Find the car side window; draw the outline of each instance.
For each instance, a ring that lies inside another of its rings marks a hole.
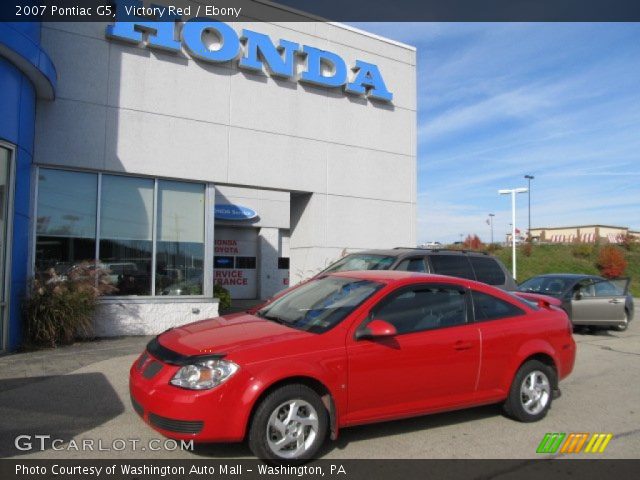
[[[433,267],[433,272],[437,274],[453,276],[459,278],[476,279],[469,260],[466,255],[431,254],[429,258]]]
[[[475,321],[487,321],[523,315],[527,312],[510,303],[491,295],[473,290],[472,294],[475,317]]]
[[[505,282],[505,274],[495,259],[490,257],[476,256],[471,256],[469,259],[473,267],[478,281],[491,285],[503,285]]]
[[[594,297],[596,296],[594,283],[592,279],[588,279],[580,282],[577,286],[577,293],[582,297]]]
[[[613,281],[603,280],[595,282],[594,286],[595,292],[595,296],[599,297],[620,296],[624,295],[624,287],[620,285],[616,285]]]
[[[400,263],[396,268],[396,270],[417,272],[426,273],[427,271],[423,257],[416,257],[412,258],[406,259],[400,262]]]
[[[404,334],[459,325],[467,323],[467,312],[465,296],[465,290],[456,287],[440,286],[422,286],[412,289],[404,290],[391,294],[383,300],[373,309],[370,319],[378,319],[386,321],[394,326],[399,334]]]

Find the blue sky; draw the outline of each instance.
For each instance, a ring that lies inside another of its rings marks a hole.
[[[496,241],[503,238],[511,223],[510,197],[497,195],[497,189],[526,186],[525,174],[532,174],[532,227],[589,224],[617,225],[640,229],[640,24],[480,23],[426,23],[420,24],[360,23],[353,26],[416,46],[418,51],[418,241],[458,241],[461,234],[476,233],[487,242],[491,232],[485,222],[490,212],[495,214],[494,229]],[[524,232],[527,227],[527,194],[518,195],[517,226]]]

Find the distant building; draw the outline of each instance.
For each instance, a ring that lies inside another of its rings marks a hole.
[[[610,243],[620,243],[626,235],[631,235],[640,241],[640,231],[631,230],[627,227],[600,225],[584,225],[580,226],[558,227],[531,228],[531,233],[533,240],[542,243],[571,243],[576,242],[589,243],[593,243],[598,240]],[[509,234],[506,241],[510,242]]]

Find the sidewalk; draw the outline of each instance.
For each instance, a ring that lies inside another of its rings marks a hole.
[[[106,338],[83,342],[78,342],[69,346],[9,354],[0,357],[0,379],[21,378],[63,375],[95,363],[112,358],[141,353],[152,336],[136,336],[129,337]]]

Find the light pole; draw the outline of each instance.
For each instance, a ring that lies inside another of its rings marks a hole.
[[[514,189],[502,189],[498,191],[499,194],[504,195],[511,195],[512,203],[512,231],[511,235],[512,247],[512,272],[514,279],[517,279],[516,262],[516,242],[515,238],[516,232],[516,223],[515,219],[516,211],[516,195],[519,193],[524,193],[528,192],[528,188],[516,188]]]
[[[496,215],[492,213],[488,213],[489,217],[491,236],[491,244],[495,243],[494,242],[494,238],[493,221],[493,217]]]
[[[532,242],[531,229],[531,195],[530,193],[531,189],[530,184],[531,186],[531,182],[535,177],[532,175],[528,174],[523,177],[527,180],[528,184],[528,223],[528,240]]]

